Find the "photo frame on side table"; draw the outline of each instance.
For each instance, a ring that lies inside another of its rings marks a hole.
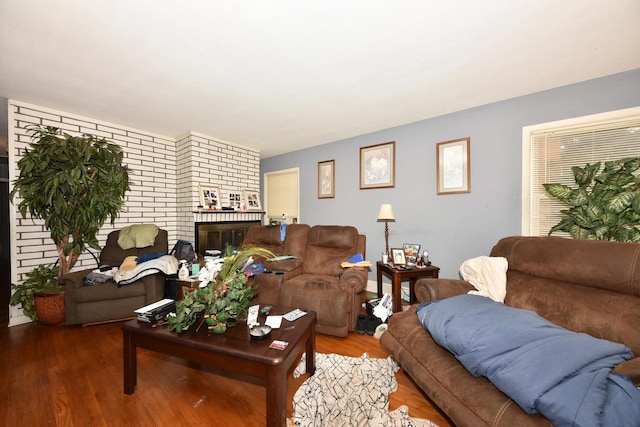
[[[244,193],[246,206],[248,211],[261,211],[262,209],[260,199],[260,195],[258,191],[250,190],[245,190]]]
[[[218,186],[210,185],[199,185],[200,203],[203,207],[205,209],[213,210],[222,208],[221,203],[221,197],[220,190]]]
[[[391,253],[391,260],[394,266],[405,266],[407,262],[406,263],[406,258],[404,249],[400,248],[392,248],[390,249]]]
[[[415,265],[417,261],[417,257],[418,257],[421,246],[420,244],[416,244],[407,243],[403,244],[403,251],[404,249],[407,264],[411,265]]]
[[[437,195],[450,194],[470,193],[470,137],[442,142],[436,144],[437,180]]]
[[[360,148],[360,189],[389,188],[395,187],[395,141]]]
[[[335,160],[328,160],[326,161],[318,162],[318,198],[335,198]]]

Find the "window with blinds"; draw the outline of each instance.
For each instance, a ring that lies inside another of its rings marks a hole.
[[[547,195],[542,183],[559,183],[575,188],[576,186],[572,170],[573,165],[583,167],[588,163],[593,164],[601,161],[603,167],[605,162],[622,158],[640,156],[640,107],[591,116],[527,127],[523,128],[523,178],[522,235],[546,236],[549,230],[560,221],[560,211],[567,206]]]

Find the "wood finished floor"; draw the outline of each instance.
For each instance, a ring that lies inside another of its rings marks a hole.
[[[138,355],[138,384],[135,393],[129,397],[123,393],[122,337],[120,329],[122,322],[85,327],[45,326],[36,323],[10,327],[0,325],[0,425],[5,426],[260,426],[265,424],[265,388],[233,380],[213,374],[204,368],[197,368],[181,360],[140,349]],[[406,404],[411,417],[429,419],[443,427],[451,425],[430,403],[401,369],[397,374],[398,390],[390,396],[390,411]],[[366,353],[371,357],[388,357],[387,353],[375,338],[352,333],[345,339],[318,334],[315,347],[319,353],[335,353],[356,357]],[[296,380],[290,372],[288,383],[288,417],[292,412],[293,394],[308,376],[304,375]]]

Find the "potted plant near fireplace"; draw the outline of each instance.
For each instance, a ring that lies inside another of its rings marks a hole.
[[[25,274],[27,278],[21,285],[11,284],[13,292],[9,303],[14,306],[21,305],[24,314],[33,320],[46,324],[58,324],[64,322],[65,316],[64,291],[62,287],[58,284],[57,275],[59,270],[57,266],[45,265],[39,265],[30,272]]]

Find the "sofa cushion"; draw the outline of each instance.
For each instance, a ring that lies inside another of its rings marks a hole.
[[[358,233],[356,228],[351,226],[315,226],[310,229],[305,251],[305,261],[303,267],[303,272],[308,274],[331,275],[340,275],[343,270],[340,264],[345,261],[357,253],[358,243]]]
[[[143,248],[133,248],[125,250],[118,245],[120,230],[112,231],[108,236],[104,246],[100,254],[100,265],[119,266],[127,256],[138,256],[149,253],[168,253],[168,234],[166,230],[160,229],[153,245]]]
[[[121,229],[118,240],[119,245],[123,250],[134,248],[145,248],[153,245],[159,229],[155,224],[134,224]]]
[[[518,236],[501,239],[492,250],[491,256],[505,256],[508,261],[506,305],[533,310],[555,324],[574,331],[587,333],[595,337],[626,344],[636,354],[640,354],[640,335],[637,330],[640,323],[640,244],[603,241],[578,240],[556,237],[535,238]]]
[[[115,282],[110,282],[89,286],[83,286],[75,290],[73,294],[73,301],[76,303],[83,303],[95,301],[101,301],[128,298],[139,296],[143,296],[147,293],[143,282],[140,281],[120,288]]]

